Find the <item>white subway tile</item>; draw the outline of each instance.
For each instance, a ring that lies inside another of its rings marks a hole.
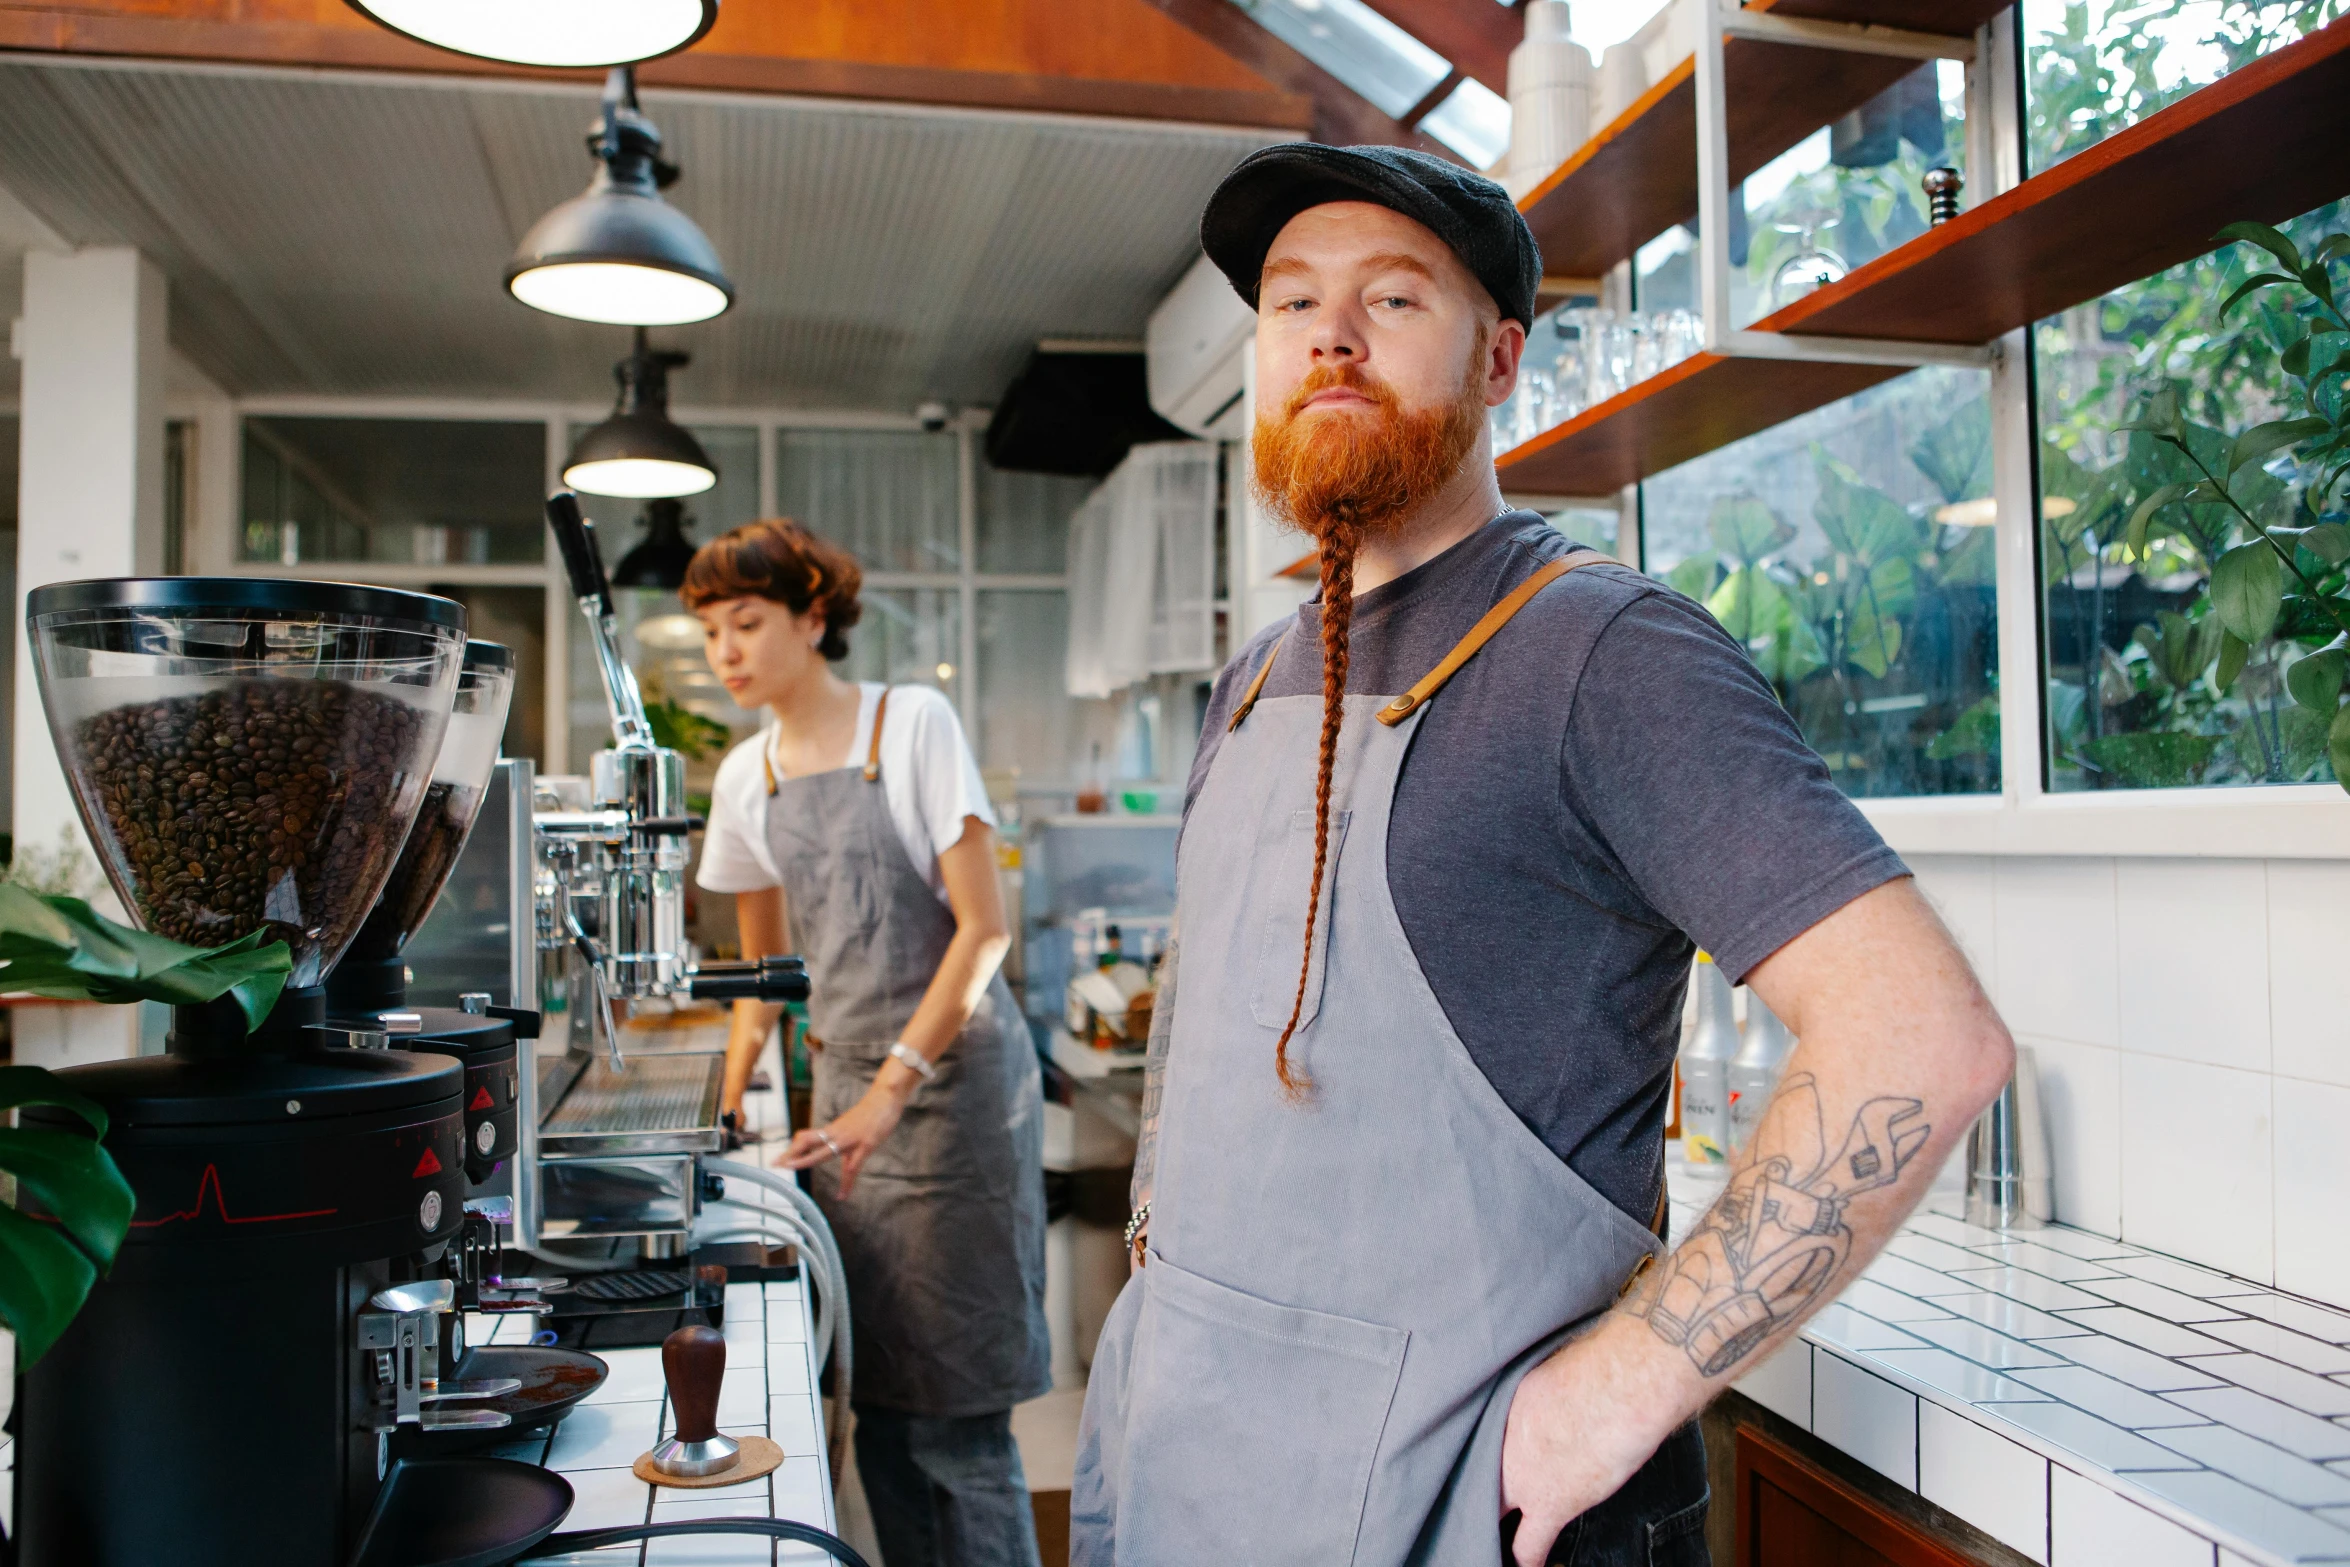
[[[2149,1432],[2150,1438],[2274,1496],[2299,1506],[2350,1505],[2350,1477],[2286,1452],[2226,1426],[2206,1425]]]
[[[2266,934],[2268,898],[2264,864],[2254,860],[2124,858],[2116,863],[2120,1042],[2124,1050],[2266,1072],[2270,1067]]]
[[[2055,1368],[2018,1370],[2013,1377],[2059,1400],[2086,1410],[2125,1429],[2138,1430],[2195,1424],[2208,1418],[2084,1367],[2068,1366]]]
[[[2184,1328],[2125,1306],[2066,1312],[2067,1317],[2086,1328],[2164,1356],[2224,1353],[2223,1345],[2198,1330]]]
[[[2059,1465],[2053,1467],[2050,1489],[2050,1567],[2214,1567],[2214,1545],[2161,1516]]]
[[[2114,1338],[2098,1335],[2052,1342],[2070,1360],[2089,1367],[2139,1390],[2151,1392],[2175,1391],[2223,1385],[2218,1379],[2193,1368],[2193,1363],[2159,1355]]]
[[[1961,1269],[1950,1276],[1954,1279],[2047,1311],[2093,1308],[2108,1303],[2098,1296],[2018,1267]]]
[[[2015,1032],[2109,1046],[2119,1046],[2116,895],[2114,863],[2111,859],[2001,857],[1994,870],[1994,939],[2001,1014]]]
[[[2272,1062],[2279,1075],[2350,1086],[2350,1012],[2340,1005],[2340,976],[2343,954],[2350,951],[2350,861],[2268,861],[2268,962],[2271,996]]]
[[[2008,1401],[2028,1401],[2044,1396],[2033,1388],[1939,1348],[1923,1347],[1911,1350],[1876,1351],[1867,1357],[1870,1364],[1892,1370],[1968,1404]]]
[[[2337,1345],[2350,1346],[2350,1315],[2289,1296],[2260,1292],[2225,1298],[2225,1304],[2244,1313]]]
[[[1913,856],[1906,859],[1920,888],[1947,926],[1995,1004],[1998,1000],[1995,930],[1995,859],[1987,856]]]
[[[1812,1346],[1799,1339],[1789,1342],[1733,1384],[1738,1391],[1777,1414],[1809,1430],[1812,1425]]]
[[[1813,1388],[1813,1431],[1832,1445],[1906,1487],[1916,1489],[1918,1399],[1905,1390],[1828,1352],[1815,1353]]]
[[[2241,1387],[2226,1387],[2175,1392],[2166,1395],[2170,1401],[2316,1463],[2350,1458],[2350,1428],[2313,1416]]]
[[[2002,1418],[2108,1471],[2195,1466],[2191,1459],[2070,1405],[2053,1402],[1984,1405],[1984,1412]]]
[[[2122,1135],[2119,1050],[2035,1034],[2018,1039],[2032,1049],[2037,1068],[2052,1160],[2055,1217],[2062,1223],[2105,1234],[2119,1234],[2122,1210]]]
[[[2123,1119],[2123,1236],[2130,1241],[2210,1265],[2244,1278],[2267,1281],[2273,1278],[2274,1250],[2271,1095],[2269,1075],[2125,1052],[2121,1072]]]
[[[1920,1407],[1918,1433],[1918,1487],[1919,1493],[2036,1562],[2048,1563],[2048,1462],[2040,1455],[1931,1402]]]
[[[2247,1387],[2310,1414],[2335,1419],[2350,1414],[2350,1385],[2249,1352],[2196,1357],[2189,1363],[2237,1385]],[[2350,1495],[2340,1499],[2350,1504]]]
[[[2350,1371],[2350,1350],[2259,1319],[2247,1318],[2231,1322],[2206,1324],[2196,1329],[2233,1345],[2321,1375],[2335,1375]]]
[[[2275,1184],[2277,1257],[2275,1282],[2280,1288],[2350,1307],[2350,1248],[2343,1247],[2344,1214],[2350,1211],[2350,1088],[2278,1077],[2274,1086],[2276,1154]]]
[[[2183,1508],[2191,1515],[2282,1560],[2340,1561],[2350,1557],[2350,1535],[2325,1520],[2212,1470],[2150,1472],[2132,1476],[2133,1481]]]
[[[2084,1282],[2079,1288],[2112,1303],[2124,1305],[2174,1323],[2193,1324],[2234,1319],[2239,1313],[2213,1300],[2191,1296],[2145,1279],[2129,1277]],[[2242,1288],[2239,1283],[2222,1287]]]
[[[2070,1338],[2036,1344],[2009,1337],[1968,1319],[1955,1318],[1945,1321],[1912,1324],[1911,1332],[1935,1345],[1998,1371],[2061,1364],[2079,1340]],[[2052,1348],[2065,1351],[2064,1355],[2050,1352]]]

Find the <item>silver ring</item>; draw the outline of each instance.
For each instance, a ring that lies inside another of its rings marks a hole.
[[[815,1129],[815,1134],[828,1149],[835,1158],[844,1157],[842,1150],[830,1135],[822,1129]]]

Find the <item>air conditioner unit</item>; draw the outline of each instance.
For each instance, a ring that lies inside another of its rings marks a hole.
[[[1150,405],[1169,422],[1197,436],[1238,437],[1246,363],[1253,344],[1256,314],[1236,293],[1218,268],[1203,254],[1150,315],[1146,336],[1146,362]]]

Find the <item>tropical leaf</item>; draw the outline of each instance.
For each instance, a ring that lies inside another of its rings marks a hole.
[[[1930,759],[1944,761],[1978,755],[1997,758],[2000,752],[1999,697],[1994,693],[1983,698],[1959,714],[1951,726],[1928,743],[1926,754]]]
[[[2350,560],[2350,526],[2336,521],[2312,526],[2300,538],[2300,543],[2329,564],[2338,566]]]
[[[2329,720],[2339,704],[2350,656],[2338,645],[2298,659],[2286,672],[2287,690],[2301,707],[2325,715]]]
[[[2257,541],[2230,548],[2214,564],[2209,587],[2213,609],[2229,632],[2248,645],[2258,644],[2274,627],[2283,604],[2283,568],[2274,549],[2266,541]]]
[[[2276,451],[2326,433],[2331,429],[2330,421],[2317,417],[2273,421],[2253,426],[2238,436],[2232,445],[2223,476],[2231,476],[2248,464],[2260,462]]]
[[[1755,497],[1732,495],[1715,500],[1708,518],[1709,534],[1723,556],[1751,566],[1796,538],[1796,530]]]
[[[1743,566],[1728,575],[1706,604],[1720,624],[1741,644],[1751,646],[1756,640],[1780,634],[1791,623],[1792,615],[1784,593],[1759,566]]]
[[[2264,272],[2252,276],[2233,290],[2221,305],[2218,315],[2223,320],[2236,304],[2246,296],[2262,288],[2274,285],[2295,283],[2298,279],[2278,272]]]
[[[1848,614],[1845,627],[1845,648],[1847,661],[1873,677],[1883,678],[1898,658],[1903,640],[1902,623],[1862,600]]]
[[[1665,572],[1666,583],[1677,591],[1702,603],[1709,599],[1720,573],[1718,559],[1709,555],[1692,555]]]
[[[2272,226],[2250,221],[2237,221],[2224,226],[2213,237],[2214,244],[2241,242],[2255,244],[2276,257],[2289,273],[2299,274],[2305,269],[2305,264],[2297,247],[2287,236]]]
[[[96,1266],[57,1226],[46,1224],[6,1207],[0,1207],[0,1313],[16,1336],[21,1366],[37,1362],[69,1325],[99,1275]]]
[[[2346,791],[2350,791],[2350,705],[2338,711],[2328,730],[2328,756],[2337,781]]]
[[[2217,656],[2219,638],[2224,632],[2216,618],[2192,622],[2176,611],[2162,610],[2154,623],[2141,624],[2133,634],[2133,640],[2147,652],[2150,664],[2168,686],[2183,691],[2194,684]]]
[[[250,1027],[257,1028],[276,1003],[291,969],[290,951],[283,941],[267,939],[261,930],[216,948],[198,949],[106,919],[78,898],[36,894],[14,884],[0,884],[0,987],[52,998],[119,1003],[150,1000],[176,1005],[199,1004],[228,994],[238,1002]]]
[[[1989,492],[1991,472],[1991,448],[1988,398],[1976,398],[1962,405],[1953,415],[1926,430],[1910,448],[1910,461],[1933,484],[1945,503],[1953,503]]]
[[[0,1130],[0,1168],[16,1176],[21,1198],[28,1193],[101,1264],[110,1264],[126,1236],[137,1199],[107,1152],[91,1136],[45,1127],[18,1127]]]
[[[1908,510],[1883,492],[1861,480],[1855,472],[1814,445],[1813,454],[1818,493],[1813,514],[1832,546],[1866,567],[1897,557],[1915,557],[1925,545],[1920,524]]]
[[[2180,499],[2190,486],[2175,482],[2164,484],[2144,497],[2132,512],[2125,535],[2126,548],[2131,557],[2142,560],[2147,557],[2149,530],[2154,519],[2163,508]]]
[[[2223,629],[2214,677],[2215,688],[2224,695],[2232,687],[2249,660],[2250,646]]]

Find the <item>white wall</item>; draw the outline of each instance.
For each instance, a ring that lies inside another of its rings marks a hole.
[[[2061,1221],[2350,1308],[2350,1250],[2342,1245],[2350,1202],[2350,1015],[2341,979],[2350,968],[2350,861],[1910,855],[1910,865],[1968,953],[2019,1042],[2035,1048],[2051,1123]]]

